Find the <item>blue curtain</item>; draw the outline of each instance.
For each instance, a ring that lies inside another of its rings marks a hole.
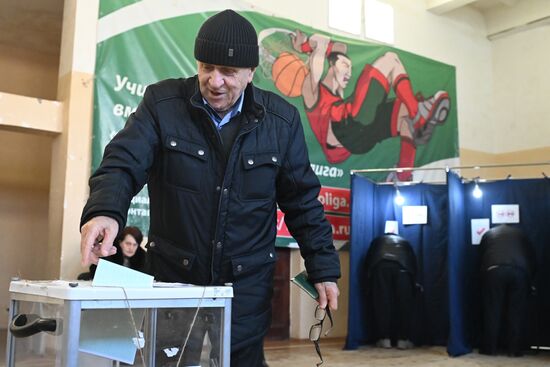
[[[361,265],[365,260],[366,252],[363,245],[373,236],[375,216],[372,210],[374,199],[375,184],[369,180],[361,178],[356,175],[351,175],[351,216],[350,253],[349,257],[350,261],[350,276],[348,316],[348,334],[346,342],[345,349],[356,349],[359,345],[364,344],[370,339],[370,330],[364,327],[367,323],[367,311],[364,296],[367,290],[366,285],[362,280],[366,278],[365,268]]]
[[[531,299],[529,318],[528,341],[530,345],[550,345],[550,314],[546,311],[550,309],[550,254],[550,179],[506,180],[478,184],[484,195],[478,199],[471,196],[475,183],[462,183],[460,178],[451,172],[448,176],[449,204],[449,300],[450,322],[448,353],[452,356],[458,356],[469,352],[478,345],[481,319],[481,295],[479,272],[479,260],[478,246],[471,245],[470,220],[477,218],[491,218],[491,204],[518,204],[520,209],[520,226],[528,236],[537,254],[537,275],[535,281],[537,295]]]
[[[468,262],[469,256],[465,253],[473,246],[466,246],[468,236],[465,215],[466,210],[465,207],[464,188],[460,179],[456,174],[449,172],[447,177],[449,204],[449,230],[448,253],[449,281],[449,315],[450,319],[449,330],[449,338],[447,348],[449,355],[456,356],[468,353],[472,350],[471,346],[468,342],[467,332],[465,328],[468,319],[465,315],[467,305],[463,300],[470,300],[471,296],[466,298],[464,294],[469,286],[477,286],[477,283],[469,283],[468,278],[474,274],[471,269],[466,268],[476,267]],[[473,257],[477,258],[477,254],[473,253]],[[469,294],[473,295],[474,291]]]
[[[420,184],[412,186],[401,186],[400,191],[406,201],[404,205],[426,205],[428,209],[428,224],[403,226],[401,206],[394,204],[394,187],[390,185],[378,185],[366,178],[352,174],[351,185],[351,229],[350,252],[350,288],[349,299],[348,332],[345,349],[355,349],[360,345],[374,342],[372,315],[367,297],[366,273],[364,265],[367,252],[372,240],[383,234],[386,220],[394,220],[399,222],[399,233],[410,242],[417,257],[418,267],[417,281],[423,285],[424,291],[418,294],[416,310],[410,310],[415,314],[412,333],[414,341],[421,344],[446,345],[448,332],[447,275],[448,202],[447,195],[447,187],[443,185]]]

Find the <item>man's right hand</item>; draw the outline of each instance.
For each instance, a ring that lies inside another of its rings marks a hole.
[[[81,262],[83,266],[88,266],[93,263],[96,265],[100,257],[104,257],[112,255],[116,253],[116,247],[113,246],[113,242],[118,234],[119,227],[117,221],[112,218],[105,216],[98,216],[91,219],[81,227]]]

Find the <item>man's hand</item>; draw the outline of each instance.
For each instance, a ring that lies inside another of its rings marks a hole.
[[[116,247],[113,246],[113,242],[117,235],[119,227],[117,221],[112,218],[104,216],[98,216],[93,218],[83,225],[81,229],[81,262],[83,266],[87,266],[92,263],[97,264],[100,257],[104,257],[112,255],[116,253]]]
[[[337,310],[338,304],[338,297],[340,293],[337,284],[334,282],[322,282],[320,283],[315,283],[314,285],[319,294],[318,302],[320,307],[324,309],[328,305],[331,310]]]

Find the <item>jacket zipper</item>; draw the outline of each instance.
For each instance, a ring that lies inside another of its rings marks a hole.
[[[221,207],[221,203],[223,198],[223,191],[225,187],[227,167],[227,164],[224,174],[224,179],[223,179],[218,202],[218,209],[216,218],[215,233],[215,237],[219,236],[218,235],[219,221],[220,223],[219,216]],[[235,147],[239,141],[244,135],[249,133],[258,127],[258,125],[256,125],[251,128],[247,129],[242,129],[236,137],[232,147],[227,161],[230,162],[235,153]],[[213,240],[212,247],[211,270],[211,277],[212,283],[214,278],[214,256],[216,249],[216,239]],[[217,241],[222,241],[219,237]],[[247,115],[243,117],[248,119]]]
[[[226,165],[223,179],[222,184],[220,188],[220,192],[218,202],[218,207],[216,217],[216,222],[215,227],[214,238],[211,243],[212,247],[212,252],[210,267],[210,284],[213,284],[214,280],[214,260],[216,248],[216,243],[221,240],[216,241],[216,237],[218,236],[219,222],[219,217],[224,188],[226,180],[227,165]],[[259,124],[257,124],[251,128],[241,130],[237,136],[234,141],[227,162],[231,161],[231,158],[234,154],[236,144],[244,135],[249,133],[257,128]],[[211,122],[210,128],[215,130],[215,134],[218,142],[221,147],[223,143],[220,135]],[[192,99],[191,101],[191,105],[202,110],[208,116],[209,121],[210,118],[206,109],[201,105],[196,104]],[[247,116],[243,116],[248,122],[248,114]],[[260,121],[255,117],[257,123]],[[265,112],[261,115],[265,117]]]

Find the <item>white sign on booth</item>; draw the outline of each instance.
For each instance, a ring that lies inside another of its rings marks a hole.
[[[492,217],[491,219],[493,224],[512,223],[520,223],[519,205],[515,204],[508,204],[506,205],[491,205],[491,211]]]
[[[404,225],[421,224],[427,224],[427,206],[402,206],[402,216]]]
[[[490,229],[490,222],[489,218],[482,218],[478,219],[471,219],[471,235],[472,245],[479,245],[481,241],[482,236]]]
[[[399,233],[398,226],[398,222],[396,221],[387,220],[385,223],[385,229],[384,233],[389,233],[398,235]]]

